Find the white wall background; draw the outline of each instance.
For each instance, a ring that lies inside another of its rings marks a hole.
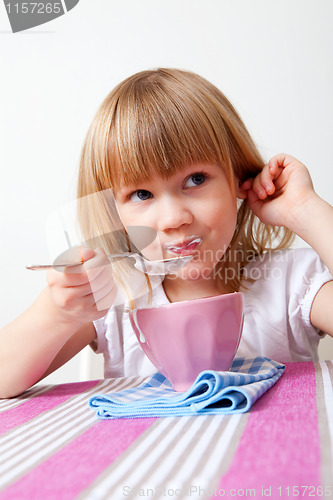
[[[266,157],[284,151],[296,156],[308,166],[318,193],[333,204],[333,53],[333,2],[329,0],[148,0],[80,0],[79,4],[67,14],[51,22],[28,31],[12,34],[3,4],[0,5],[0,112],[1,118],[0,169],[0,327],[14,318],[29,305],[45,285],[45,274],[25,270],[25,264],[49,261],[44,231],[45,220],[48,214],[75,196],[76,175],[80,150],[86,131],[100,102],[119,81],[136,71],[159,66],[180,67],[198,72],[218,86],[233,102]],[[102,376],[101,362],[90,371],[80,370],[80,359],[76,359],[48,378],[49,382],[62,382]],[[333,358],[333,342],[325,341],[321,351],[323,357]]]

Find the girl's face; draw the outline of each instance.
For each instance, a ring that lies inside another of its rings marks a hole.
[[[157,237],[151,245],[143,250],[144,255],[152,260],[191,254],[194,256],[191,262],[176,275],[183,280],[195,281],[202,280],[215,280],[213,270],[218,262],[223,256],[230,243],[236,227],[237,207],[237,200],[235,190],[231,188],[224,170],[219,165],[199,163],[185,167],[167,179],[157,176],[130,186],[121,186],[115,194],[116,205],[121,219],[124,226],[146,226],[154,228],[157,232]]]

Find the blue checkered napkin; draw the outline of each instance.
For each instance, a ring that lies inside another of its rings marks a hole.
[[[264,357],[259,357],[252,359],[236,358],[229,371],[221,372],[207,370],[200,373],[191,388],[182,393],[174,391],[170,383],[159,371],[148,381],[135,388],[125,390],[107,395],[98,394],[89,399],[89,406],[96,410],[98,417],[102,419],[152,417],[181,416],[212,414],[225,414],[242,413],[248,411],[257,399],[276,383],[283,373],[286,366]]]

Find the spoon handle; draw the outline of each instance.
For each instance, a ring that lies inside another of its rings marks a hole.
[[[67,267],[69,268],[79,266],[83,264],[85,262],[79,261],[78,262],[72,263],[65,263],[38,265],[26,265],[25,268],[29,270],[35,270],[39,271],[52,269],[63,268]],[[125,252],[121,254],[116,254],[110,255],[107,257],[113,261],[113,262],[129,256],[132,254],[128,253],[125,253]]]
[[[61,268],[68,267],[75,267],[81,265],[82,265],[81,261],[80,263],[70,264],[61,264],[63,265],[58,264],[52,265],[53,264],[39,265],[26,265],[25,268],[29,270],[41,271],[45,270]]]

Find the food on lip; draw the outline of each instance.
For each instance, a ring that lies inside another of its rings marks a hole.
[[[171,243],[165,244],[165,248],[169,251],[178,254],[183,253],[181,254],[188,253],[189,253],[197,248],[197,246],[201,244],[203,238],[199,237],[193,236],[191,237],[186,239],[179,243]]]

